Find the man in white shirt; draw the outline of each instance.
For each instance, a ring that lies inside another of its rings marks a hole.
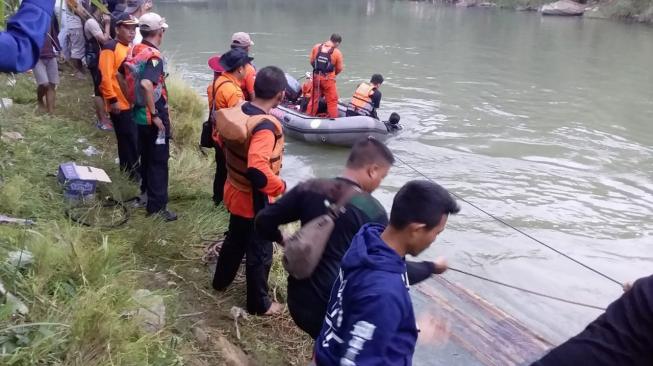
[[[111,17],[107,14],[103,14],[101,10],[94,5],[91,5],[91,15],[84,25],[84,35],[86,43],[86,50],[85,54],[86,64],[93,79],[94,91],[94,101],[97,119],[96,126],[100,129],[106,131],[112,130],[112,124],[106,111],[103,98],[99,88],[101,79],[98,66],[99,56],[102,46],[107,42],[111,40],[110,30],[111,24]],[[97,20],[101,18],[102,26]]]
[[[84,7],[83,0],[68,0],[64,1],[63,14],[66,26],[66,47],[64,50],[64,55],[67,60],[71,61],[76,70],[76,75],[79,79],[84,77],[84,70],[82,60],[85,55],[85,40],[83,32],[83,21]]]
[[[153,0],[127,0],[125,12],[131,15],[137,19],[139,19],[142,15],[151,11],[153,7]],[[140,32],[136,32],[136,35],[132,44],[133,45],[139,44],[142,42],[143,38]]]

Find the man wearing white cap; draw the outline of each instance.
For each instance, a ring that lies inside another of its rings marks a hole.
[[[254,85],[256,73],[255,67],[249,62],[246,66],[246,74],[244,78],[241,83],[241,87],[246,101],[251,101],[254,94]],[[231,49],[235,49],[239,48],[243,50],[248,54],[249,54],[250,47],[254,45],[249,34],[244,32],[237,32],[232,35]]]
[[[167,221],[173,221],[177,219],[177,215],[167,209],[168,197],[168,174],[169,142],[171,131],[167,100],[168,95],[165,83],[166,72],[165,67],[165,61],[159,50],[165,31],[168,27],[164,18],[155,13],[150,12],[142,15],[139,20],[139,26],[143,41],[139,44],[134,46],[132,65],[144,65],[136,80],[140,80],[140,85],[135,86],[141,92],[136,94],[133,112],[134,119],[138,127],[139,135],[139,145],[141,149],[141,170],[142,180],[141,191],[147,195],[146,207],[148,215],[156,215]]]

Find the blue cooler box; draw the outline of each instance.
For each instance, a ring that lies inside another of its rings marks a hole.
[[[79,166],[72,162],[60,164],[58,172],[58,182],[64,187],[64,198],[74,200],[92,197],[95,193],[98,182],[102,182],[111,183],[110,179],[104,170],[97,168],[85,166]]]

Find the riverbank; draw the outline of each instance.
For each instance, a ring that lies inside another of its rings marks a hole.
[[[653,23],[653,0],[603,0],[599,1],[588,1],[577,6],[584,8],[583,16],[590,18],[613,19],[646,23]],[[545,5],[554,3],[554,1],[548,0],[461,0],[453,2],[460,7],[496,7],[521,11],[538,11]]]
[[[129,222],[117,228],[88,227],[71,222],[67,217],[61,188],[53,175],[61,162],[72,161],[105,169],[114,182],[100,186],[98,196],[125,200],[137,194],[137,188],[120,173],[116,164],[115,136],[94,128],[90,82],[63,76],[57,95],[58,110],[54,116],[40,115],[35,104],[35,86],[29,75],[20,75],[14,85],[8,85],[6,75],[0,79],[0,96],[13,98],[14,104],[6,111],[0,111],[0,128],[4,136],[0,144],[0,214],[35,220],[34,226],[0,225],[0,281],[27,310],[22,315],[6,304],[0,306],[0,358],[4,364],[25,365],[40,364],[111,365],[224,365],[260,364],[273,365],[304,364],[310,353],[310,342],[293,324],[287,313],[275,318],[255,317],[232,319],[232,307],[244,305],[244,280],[239,280],[225,293],[217,293],[210,288],[210,270],[201,260],[208,238],[217,238],[226,228],[228,216],[222,208],[215,208],[210,200],[212,154],[205,156],[198,151],[196,144],[205,106],[196,93],[179,81],[170,81],[170,99],[176,139],[171,149],[170,170],[170,207],[180,215],[178,222],[168,223],[145,217],[143,210],[130,210]],[[277,257],[269,281],[279,301],[285,302],[285,276]],[[96,207],[85,213],[85,218],[103,223],[118,219],[123,213],[117,209]],[[34,255],[33,262],[22,270],[6,262],[6,258],[22,248]],[[152,294],[144,298],[138,290],[148,290]]]

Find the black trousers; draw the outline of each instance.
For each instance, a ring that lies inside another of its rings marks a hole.
[[[255,232],[254,219],[243,218],[232,214],[230,217],[229,230],[220,251],[215,273],[213,279],[213,288],[217,290],[224,290],[232,283],[240,266],[243,256],[246,254],[247,311],[252,314],[263,314],[269,309],[271,302],[268,292],[268,277],[272,262],[272,255],[273,251],[272,242],[264,240]]]
[[[148,213],[155,213],[165,209],[168,202],[168,170],[169,148],[169,139],[166,138],[165,144],[158,145],[155,143],[158,133],[158,128],[153,125],[138,125],[139,145],[141,149],[141,171],[142,179],[141,188],[142,192],[146,193],[148,198],[146,208]]]
[[[213,200],[217,206],[219,204],[223,201],[224,190],[224,186],[226,182],[227,177],[226,162],[224,152],[219,146],[215,146],[215,154],[216,170],[214,179],[213,184]]]
[[[302,284],[293,284],[289,277],[288,286],[288,295],[287,302],[290,314],[296,325],[305,332],[314,340],[319,336],[327,310],[328,304],[320,300],[319,296]]]
[[[101,81],[101,75],[97,65],[93,66],[89,66],[88,68],[91,75],[94,87],[94,95],[97,96],[102,96],[101,92],[99,88]]]
[[[116,114],[110,112],[110,118],[113,124],[116,136],[119,160],[121,169],[129,174],[130,178],[137,181],[139,178],[139,162],[138,133],[136,125],[133,120],[131,110],[126,110]]]

